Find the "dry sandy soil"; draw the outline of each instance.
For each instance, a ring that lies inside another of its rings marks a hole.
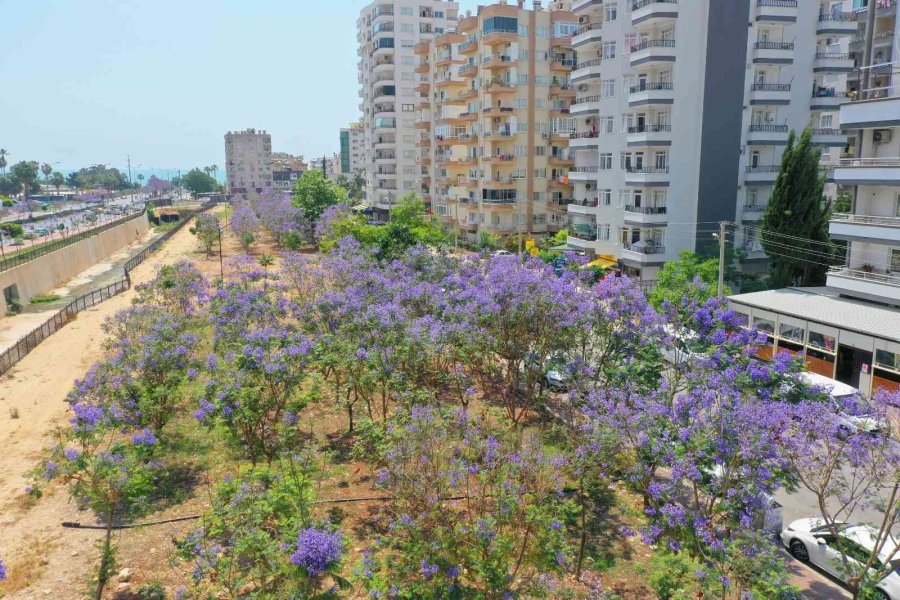
[[[63,520],[92,522],[91,516],[72,505],[65,491],[52,488],[39,502],[31,503],[24,491],[28,481],[28,473],[38,462],[44,449],[53,444],[53,431],[67,422],[66,396],[76,378],[82,377],[91,364],[101,358],[103,334],[100,327],[103,320],[131,303],[134,293],[130,290],[79,315],[78,319],[42,343],[0,380],[0,553],[10,571],[10,580],[6,583],[7,598],[81,598],[85,591],[84,575],[97,558],[92,542],[100,537],[97,531],[64,529],[60,525]],[[151,279],[159,266],[185,258],[196,260],[201,267],[211,271],[218,271],[218,261],[208,261],[198,254],[196,240],[186,226],[132,274],[137,283]]]

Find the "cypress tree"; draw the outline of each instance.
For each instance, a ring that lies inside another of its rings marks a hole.
[[[782,158],[781,167],[774,189],[762,222],[761,242],[764,250],[771,258],[770,288],[779,288],[791,285],[809,286],[824,285],[829,261],[833,253],[828,232],[828,223],[830,211],[823,201],[824,179],[819,168],[821,149],[811,144],[811,129],[806,128],[797,142],[795,131],[791,132]]]

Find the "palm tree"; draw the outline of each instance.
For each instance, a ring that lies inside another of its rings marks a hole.
[[[4,175],[6,174],[6,170],[7,162],[6,157],[8,153],[5,149],[0,149],[0,172]]]
[[[51,184],[55,187],[56,191],[56,195],[59,196],[60,192],[60,188],[65,184],[65,178],[62,173],[58,172],[54,172],[51,176],[49,180]]]
[[[45,163],[41,165],[40,169],[44,176],[45,181],[47,181],[53,171],[52,165]]]
[[[140,187],[144,187],[143,186],[144,175],[139,173],[137,176],[137,178],[139,182]]]
[[[219,169],[219,167],[215,164],[214,164],[209,167],[213,175],[213,179],[217,179],[217,173]]]

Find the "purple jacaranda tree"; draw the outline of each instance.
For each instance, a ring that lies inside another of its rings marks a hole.
[[[148,282],[136,285],[137,297],[134,303],[156,306],[181,319],[190,319],[202,317],[209,302],[210,283],[194,264],[188,261],[179,261],[171,265],[165,265],[159,268],[154,278]]]
[[[272,190],[268,190],[259,195],[253,195],[248,199],[257,214],[263,227],[270,233],[278,245],[287,249],[296,249],[302,241],[301,230],[302,212],[292,205],[290,194]]]
[[[869,404],[856,396],[835,401],[822,394],[821,390],[807,389],[807,399],[794,405],[789,425],[780,438],[777,447],[788,464],[797,486],[813,494],[822,527],[832,534],[833,544],[841,554],[840,564],[836,566],[842,573],[856,599],[872,593],[875,584],[894,567],[892,562],[900,558],[900,550],[891,532],[900,522],[900,450],[891,435],[896,433],[895,407],[900,405],[900,394],[879,389]],[[872,509],[884,516],[872,525],[870,532],[872,547],[860,555],[858,546],[842,535],[844,524],[858,519],[857,514],[866,509]],[[846,422],[836,416],[838,412],[848,415],[857,415],[865,421],[879,424],[881,431],[874,435],[864,429],[849,428]],[[791,541],[792,554],[802,558],[809,553],[801,541]]]
[[[458,408],[446,413],[426,406],[417,406],[398,415],[387,432],[387,450],[379,459],[378,485],[391,493],[393,522],[388,531],[370,548],[356,572],[372,597],[544,597],[553,575],[564,572],[571,559],[564,524],[568,508],[562,492],[564,456],[545,451],[538,440],[527,437],[520,442],[491,434],[489,425]]]
[[[170,181],[161,179],[154,175],[151,175],[147,182],[147,187],[150,192],[155,195],[163,194],[172,189],[172,185]]]
[[[235,203],[234,208],[229,220],[229,226],[233,234],[236,236],[245,252],[249,250],[250,246],[254,243],[260,224],[260,220],[249,203],[242,199]]]

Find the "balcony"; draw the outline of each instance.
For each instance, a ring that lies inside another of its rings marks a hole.
[[[650,187],[664,187],[669,185],[670,179],[669,169],[666,165],[665,167],[632,167],[626,170],[625,179],[627,185],[634,185]]]
[[[554,58],[551,62],[551,70],[563,72],[570,72],[578,66],[574,58]]]
[[[767,22],[783,24],[788,23],[796,23],[798,15],[798,0],[757,0],[757,11],[756,22]]]
[[[596,215],[596,208],[599,207],[599,200],[595,198],[592,200],[575,200],[571,201],[566,205],[568,208],[568,213],[588,216],[592,216]]]
[[[599,167],[595,165],[596,166],[588,166],[574,167],[570,169],[568,175],[571,182],[590,182],[596,180],[596,175],[599,171]]]
[[[835,164],[835,182],[844,185],[856,185],[895,186],[900,185],[900,157],[886,158],[842,159]]]
[[[583,11],[587,9],[595,6],[599,6],[603,4],[604,0],[575,0],[572,4],[572,11],[575,12]]]
[[[847,135],[843,133],[840,129],[826,128],[816,128],[812,130],[812,135],[811,139],[812,143],[824,147],[843,147],[847,145]]]
[[[837,35],[853,35],[857,33],[858,29],[858,25],[855,13],[851,12],[846,13],[836,10],[820,14],[818,18],[817,34],[830,36]]]
[[[672,128],[671,124],[646,124],[628,128],[627,143],[628,147],[643,146],[669,146],[672,142]]]
[[[789,134],[789,128],[787,125],[767,124],[754,123],[749,126],[749,131],[747,139],[747,143],[751,145],[786,145]]]
[[[832,238],[841,240],[871,242],[883,244],[888,243],[893,245],[900,244],[900,217],[888,217],[834,213],[830,221],[829,232]]]
[[[629,260],[639,263],[657,263],[665,261],[662,255],[665,255],[665,246],[641,241],[623,245],[622,259]]]
[[[518,41],[518,30],[515,31],[499,29],[494,30],[484,34],[482,38],[482,44],[485,46],[492,46],[500,44],[506,44]]]
[[[471,39],[465,42],[464,42],[459,45],[459,50],[460,54],[473,54],[477,51],[478,47],[478,39]]]
[[[570,135],[569,147],[573,149],[599,149],[599,143],[598,134],[595,132],[584,132],[582,133],[574,133]]]
[[[632,86],[629,90],[629,106],[633,107],[640,106],[647,106],[656,104],[665,105],[670,105],[674,103],[673,83],[669,82],[646,82],[636,86]]]
[[[575,115],[579,115],[598,114],[600,110],[600,102],[602,97],[598,95],[587,96],[577,97],[574,104],[570,105],[570,114]]]
[[[791,84],[787,83],[754,83],[751,85],[750,98],[750,105],[789,105],[791,98]]]
[[[757,221],[761,220],[767,210],[768,206],[764,204],[744,204],[742,208],[742,221]]]
[[[774,183],[781,169],[781,165],[760,165],[752,166],[748,165],[745,169],[745,176],[744,181],[747,183],[766,183],[770,184]]]
[[[578,63],[577,68],[573,70],[570,76],[570,81],[574,83],[587,80],[591,78],[598,78],[602,76],[601,67],[604,60],[600,58],[596,58]]]
[[[668,221],[667,210],[667,206],[640,206],[626,205],[624,219],[626,223],[641,225],[659,225],[664,224]]]
[[[639,43],[632,47],[632,52],[630,56],[630,64],[632,68],[643,65],[648,65],[656,63],[667,63],[674,62],[676,54],[675,47],[675,40],[671,39],[660,39],[658,40],[647,40]]]
[[[487,70],[507,69],[515,66],[515,60],[510,55],[495,55],[484,57],[482,64],[483,68]]]
[[[895,86],[871,90],[866,93],[867,99],[843,103],[840,108],[840,123],[842,128],[846,130],[853,129],[896,127],[900,126],[900,87]]]
[[[794,61],[794,44],[783,42],[759,41],[754,44],[754,49],[753,64],[792,64]]]
[[[572,46],[577,49],[578,48],[593,43],[597,43],[601,41],[602,37],[602,23],[591,23],[578,29],[572,39]]]
[[[814,72],[821,73],[847,73],[852,72],[855,68],[855,62],[852,56],[846,53],[817,53],[813,65]]]
[[[676,19],[678,16],[677,0],[639,0],[632,3],[632,9],[631,20],[632,26],[654,23],[660,19]]]
[[[839,92],[832,88],[823,88],[813,92],[810,105],[810,110],[826,110],[830,111],[839,109],[842,104],[848,102],[848,95],[844,92]]]
[[[845,294],[858,297],[884,301],[885,299],[893,303],[900,303],[900,277],[895,275],[878,273],[841,267],[837,267],[828,271],[826,285],[834,288]]]

